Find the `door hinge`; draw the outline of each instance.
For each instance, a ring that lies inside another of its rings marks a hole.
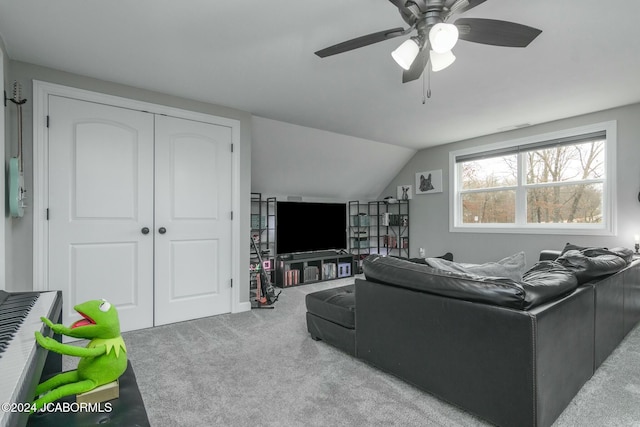
[[[233,286],[233,279],[230,279],[231,289]]]
[[[46,117],[46,127],[49,128],[50,126],[50,117],[48,114]]]
[[[231,151],[233,154],[234,150],[234,144],[231,144]]]
[[[49,218],[49,208],[47,208],[46,211],[46,219],[48,222]]]
[[[234,218],[234,214],[232,210],[230,213],[230,217],[232,221]]]

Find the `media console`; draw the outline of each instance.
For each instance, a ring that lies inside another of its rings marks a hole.
[[[319,252],[309,252],[278,256],[276,260],[276,280],[275,285],[283,288],[295,286],[340,278],[353,276],[353,271],[354,255],[347,253],[339,253],[335,251],[321,251]]]

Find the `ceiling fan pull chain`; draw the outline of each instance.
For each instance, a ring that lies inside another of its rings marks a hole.
[[[425,99],[425,78],[424,74],[422,75],[423,85],[423,97],[422,102],[423,106],[426,103],[426,98],[430,98],[431,98],[431,92],[430,81],[431,73],[429,69],[427,70],[428,78],[428,88],[426,91],[426,97]]]

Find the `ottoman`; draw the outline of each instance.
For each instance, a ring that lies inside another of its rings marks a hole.
[[[307,327],[312,339],[324,341],[353,356],[356,352],[355,345],[355,284],[328,289],[306,295],[306,312]]]

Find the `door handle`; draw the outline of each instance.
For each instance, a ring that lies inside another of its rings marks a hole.
[[[141,230],[141,231],[143,235],[147,235],[150,231],[151,230],[147,227],[143,227]]]
[[[159,233],[161,234],[165,234],[167,230],[166,229],[165,227],[160,227],[158,230]]]

